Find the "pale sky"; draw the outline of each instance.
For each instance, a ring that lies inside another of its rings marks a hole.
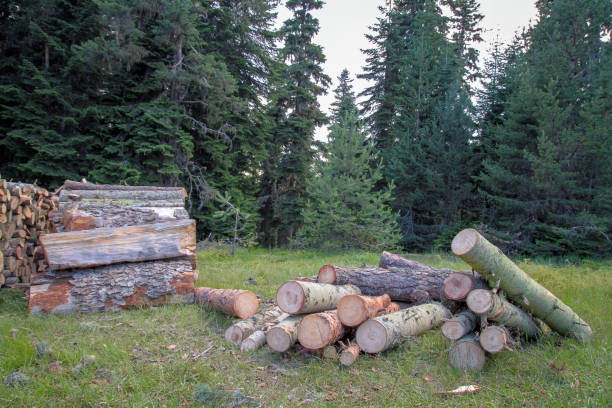
[[[329,114],[329,108],[333,100],[333,90],[337,85],[337,78],[345,67],[349,70],[354,81],[353,86],[357,94],[366,87],[366,81],[355,78],[356,74],[361,73],[366,61],[361,49],[370,48],[370,43],[365,39],[365,34],[371,31],[367,28],[377,22],[376,18],[380,15],[378,7],[386,4],[386,0],[326,0],[324,7],[312,14],[319,19],[320,30],[314,41],[323,47],[327,60],[324,66],[325,73],[331,77],[333,82],[326,95],[320,97],[319,102],[323,111]],[[478,45],[480,52],[480,65],[484,61],[491,44],[498,35],[502,43],[509,43],[514,36],[514,32],[520,31],[531,22],[535,22],[536,15],[535,0],[480,0],[480,11],[484,16],[482,23],[484,42]],[[280,25],[292,15],[284,6],[279,8],[277,24]],[[316,139],[321,140],[326,140],[327,128],[319,128],[316,133]]]

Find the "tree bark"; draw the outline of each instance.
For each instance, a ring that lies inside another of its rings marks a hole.
[[[266,344],[266,334],[263,330],[258,330],[253,333],[241,343],[240,347],[240,351],[244,352],[247,351],[254,351],[260,348]]]
[[[266,340],[269,347],[275,351],[280,352],[285,352],[291,348],[297,341],[297,329],[304,316],[302,315],[295,315],[287,318],[281,321],[276,325],[268,330],[266,334]]]
[[[392,302],[389,296],[385,294],[377,297],[358,295],[348,295],[343,297],[338,303],[337,312],[342,324],[348,327],[356,327],[365,321],[376,316],[379,311],[387,307]]]
[[[479,289],[488,289],[489,287],[488,282],[477,273],[465,272],[453,272],[447,276],[443,284],[443,292],[447,299],[457,301],[464,300],[472,290]]]
[[[52,280],[46,284],[31,286],[29,293],[29,309],[31,314],[52,313],[62,314],[112,311],[128,308],[176,303],[193,303],[195,278],[191,259],[175,259],[161,261],[120,264],[79,270],[65,277]]]
[[[474,229],[467,229],[460,232],[452,241],[452,251],[476,270],[492,282],[499,282],[499,286],[507,295],[512,300],[541,319],[553,329],[563,335],[572,337],[581,342],[590,341],[592,330],[589,325],[553,294],[534,280],[503,254],[501,250],[488,241]]]
[[[115,228],[101,228],[92,230],[40,235],[40,239],[50,270],[59,270],[75,268],[84,268],[126,262],[136,262],[195,255],[195,220],[180,220],[155,224]]]
[[[516,306],[491,291],[482,289],[471,291],[467,298],[467,304],[471,311],[507,327],[517,330],[528,338],[534,338],[542,334],[529,315]]]
[[[357,329],[356,340],[360,348],[367,353],[378,353],[388,349],[396,344],[404,338],[411,336],[416,336],[441,324],[446,319],[450,318],[451,314],[445,307],[438,303],[430,303],[411,307],[397,312],[374,318],[369,320],[364,323]]]
[[[341,364],[345,366],[349,366],[353,364],[357,359],[360,353],[360,349],[358,344],[353,344],[342,350],[339,359]]]
[[[473,333],[470,333],[453,343],[449,351],[449,360],[451,365],[456,368],[462,370],[477,371],[475,372],[481,371],[484,366],[486,360],[485,353],[476,337]]]
[[[494,354],[500,352],[505,349],[509,349],[509,344],[513,342],[512,338],[510,334],[506,328],[502,326],[489,326],[481,331],[479,339],[480,344],[484,350],[490,353]]]
[[[249,336],[254,332],[258,330],[262,330],[266,327],[275,325],[289,316],[277,307],[272,307],[272,308],[258,312],[250,318],[241,320],[235,323],[225,331],[225,340],[238,346]]]
[[[463,337],[477,328],[479,321],[479,317],[471,311],[466,309],[456,314],[454,314],[452,318],[448,320],[442,325],[441,329],[442,335],[450,340],[457,340]]]
[[[216,289],[204,287],[199,287],[195,289],[195,302],[202,306],[206,306],[220,312],[243,319],[247,319],[255,314],[259,306],[259,301],[256,295],[252,292],[247,290],[231,289]]]
[[[312,350],[321,349],[334,343],[344,336],[345,330],[335,310],[307,315],[303,318],[298,327],[298,341],[304,348]]]
[[[302,314],[318,312],[335,309],[341,298],[350,294],[361,294],[360,290],[356,286],[350,285],[333,285],[300,281],[288,281],[279,287],[276,294],[276,302],[283,311],[290,314]]]
[[[68,190],[106,190],[129,191],[181,191],[184,193],[184,197],[188,197],[186,191],[183,187],[174,187],[152,186],[135,186],[115,185],[97,184],[78,182],[67,180],[66,179],[63,185],[63,189]]]

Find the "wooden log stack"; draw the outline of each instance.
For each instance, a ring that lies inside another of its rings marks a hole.
[[[45,189],[32,184],[9,182],[0,179],[0,286],[5,285],[10,287],[21,286],[28,286],[32,275],[45,268],[46,264],[38,239],[40,235],[49,232],[52,227],[50,216],[56,208],[58,199]]]

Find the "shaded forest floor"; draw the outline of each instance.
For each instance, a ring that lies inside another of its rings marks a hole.
[[[8,374],[17,370],[30,378],[25,384],[10,387],[0,384],[0,407],[182,407],[250,406],[257,407],[337,406],[490,407],[513,406],[555,407],[611,406],[612,364],[612,261],[570,263],[522,260],[520,266],[568,304],[594,328],[593,342],[585,346],[554,335],[518,350],[489,357],[482,373],[463,373],[449,367],[446,351],[449,344],[436,329],[378,356],[361,356],[352,367],[344,368],[336,361],[295,354],[277,354],[265,348],[253,353],[241,353],[223,339],[223,332],[231,323],[231,319],[193,305],[180,305],[96,315],[28,317],[22,290],[0,290],[0,376],[3,381]],[[199,286],[249,288],[266,300],[274,296],[276,289],[283,281],[299,275],[312,276],[322,264],[330,263],[352,266],[377,264],[379,254],[365,252],[335,253],[241,250],[232,258],[225,249],[210,249],[199,252]],[[467,268],[462,262],[448,255],[427,254],[409,257],[433,266]],[[475,383],[481,390],[470,395],[442,396],[433,393]],[[48,343],[49,352],[37,357],[35,344]],[[96,358],[82,367],[79,363],[86,354]]]

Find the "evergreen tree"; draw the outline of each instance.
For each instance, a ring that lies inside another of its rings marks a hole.
[[[334,92],[335,100],[331,105],[331,124],[338,124],[342,125],[342,120],[346,117],[358,115],[358,111],[355,94],[352,85],[353,79],[351,79],[349,71],[345,67],[338,78],[339,83]]]

